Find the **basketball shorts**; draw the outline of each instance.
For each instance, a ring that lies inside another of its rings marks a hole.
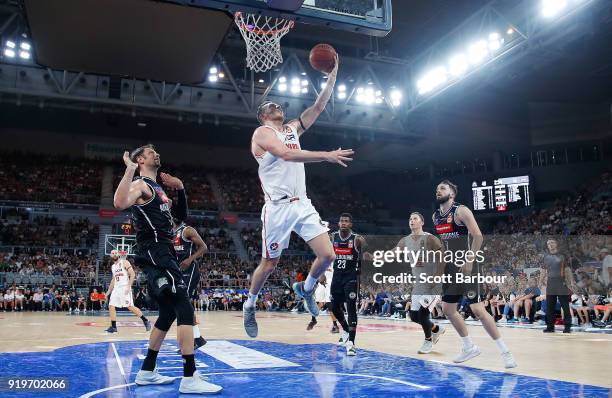
[[[316,289],[315,292],[315,301],[317,302],[324,303],[328,301],[327,289],[326,286],[322,285],[323,284],[318,284]]]
[[[133,296],[131,288],[127,295],[125,292],[126,286],[115,286],[110,296],[109,305],[118,308],[125,308],[129,307],[134,306],[133,300]]]
[[[422,308],[427,308],[431,313],[436,305],[441,301],[441,297],[437,295],[425,295],[413,294],[411,297],[411,302],[410,311],[418,311]]]
[[[184,283],[187,285],[187,289],[189,297],[193,299],[198,299],[196,292],[200,279],[200,273],[197,264],[191,265],[191,272],[187,273],[183,272],[182,275]]]
[[[168,289],[173,293],[187,294],[187,286],[184,282],[178,263],[173,244],[170,242],[149,242],[147,243],[140,243],[136,246],[134,262],[136,266],[145,271],[149,287],[149,291],[152,297],[158,297],[161,292]]]
[[[356,278],[342,278],[344,279],[336,280],[332,281],[331,290],[331,302],[346,302],[350,300],[357,300],[358,296],[358,291],[357,282]]]
[[[327,223],[323,221],[312,204],[310,199],[306,198],[301,198],[291,202],[288,200],[278,203],[274,202],[267,202],[263,207],[261,216],[262,224],[262,256],[266,258],[277,258],[281,255],[282,251],[288,247],[292,230],[297,233],[303,240],[307,242],[329,231]]]

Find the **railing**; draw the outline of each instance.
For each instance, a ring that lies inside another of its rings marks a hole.
[[[64,247],[58,246],[54,247],[44,246],[31,246],[9,245],[2,245],[0,248],[0,252],[9,253],[14,254],[16,250],[20,253],[37,254],[41,253],[52,255],[70,254],[73,255],[82,255],[95,254],[96,250],[92,247],[91,248],[85,247]]]

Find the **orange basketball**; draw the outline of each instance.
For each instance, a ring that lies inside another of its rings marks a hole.
[[[323,73],[330,73],[335,66],[336,51],[331,45],[325,44],[319,44],[314,47],[310,50],[309,60],[312,67],[316,70]]]

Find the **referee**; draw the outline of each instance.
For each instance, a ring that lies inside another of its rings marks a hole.
[[[568,258],[563,254],[559,253],[559,245],[557,240],[553,238],[549,238],[546,242],[548,253],[544,258],[544,268],[541,275],[540,286],[546,277],[546,300],[547,304],[546,311],[546,320],[547,326],[543,333],[555,333],[555,312],[557,300],[559,301],[563,312],[564,324],[564,329],[563,333],[571,333],[571,321],[572,321],[569,304],[571,292],[568,286],[573,285],[570,268],[568,266]]]

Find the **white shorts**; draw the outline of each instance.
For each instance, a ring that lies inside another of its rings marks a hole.
[[[326,286],[321,285],[323,284],[318,284],[315,291],[315,301],[319,303],[319,302],[324,303],[329,302],[329,297],[328,292]],[[330,284],[329,280],[327,283]]]
[[[267,202],[263,207],[261,218],[263,226],[262,229],[262,256],[266,258],[276,258],[280,256],[283,250],[288,247],[292,230],[297,233],[303,240],[307,242],[324,233],[329,231],[327,223],[323,221],[309,199],[307,198],[301,198],[292,202],[278,203]]]
[[[128,307],[133,306],[133,296],[131,290],[127,296],[124,292],[126,287],[115,287],[112,292],[110,297],[109,306],[113,306],[117,308],[124,308]]]
[[[421,307],[427,308],[431,313],[435,307],[441,300],[440,296],[436,295],[411,295],[411,304],[410,311],[419,311]]]

